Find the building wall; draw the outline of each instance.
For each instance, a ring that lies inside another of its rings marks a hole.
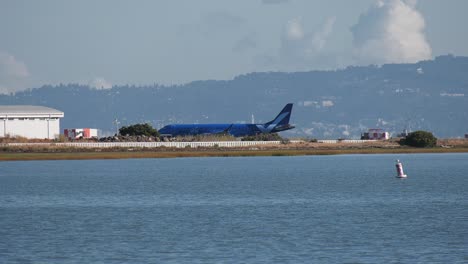
[[[363,139],[376,140],[388,140],[390,137],[389,133],[384,131],[381,129],[369,129],[368,132],[364,133],[361,138]]]
[[[43,138],[52,139],[57,138],[60,134],[60,122],[59,118],[39,118],[0,118],[0,137],[11,136],[20,136],[28,138],[32,138],[45,139]]]

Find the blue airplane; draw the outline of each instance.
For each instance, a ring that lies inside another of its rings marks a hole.
[[[236,137],[241,137],[254,135],[264,133],[272,133],[288,130],[295,127],[289,124],[293,104],[289,102],[273,120],[263,124],[190,124],[171,124],[164,127],[159,130],[160,136],[178,136],[193,135],[216,134],[229,134]]]

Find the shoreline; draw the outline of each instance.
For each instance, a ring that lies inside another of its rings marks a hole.
[[[331,155],[362,154],[408,154],[431,153],[468,153],[468,147],[452,147],[448,148],[440,147],[429,148],[389,147],[349,146],[335,146],[331,147],[330,146],[312,147],[278,147],[233,149],[215,149],[211,148],[197,149],[118,149],[55,149],[57,148],[28,150],[20,149],[11,149],[0,151],[0,161],[13,161],[68,160],[87,160],[110,159],[128,159],[151,158],[173,158],[196,157],[226,157],[289,156]]]

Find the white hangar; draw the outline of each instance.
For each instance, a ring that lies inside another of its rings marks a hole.
[[[4,137],[11,136],[11,137],[18,136],[29,138],[50,139],[58,138],[60,134],[60,118],[64,118],[64,113],[55,109],[42,106],[22,105],[0,105],[0,137]]]

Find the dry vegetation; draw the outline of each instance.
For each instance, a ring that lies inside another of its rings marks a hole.
[[[13,160],[54,160],[77,159],[115,159],[138,158],[163,158],[186,157],[225,157],[248,156],[281,156],[314,155],[357,154],[409,153],[433,153],[468,152],[468,140],[460,139],[444,139],[438,141],[438,147],[432,148],[416,148],[399,145],[396,140],[359,143],[346,143],[328,144],[312,142],[308,142],[281,144],[262,145],[251,147],[227,148],[215,147],[193,148],[169,148],[165,147],[151,148],[123,148],[119,147],[113,148],[83,148],[56,146],[52,145],[48,146],[7,146],[7,144],[0,144],[0,161]],[[0,143],[9,143],[11,139],[7,141],[0,141]],[[41,142],[52,142],[50,141],[38,141]]]
[[[458,148],[456,147],[468,148],[468,139],[438,139],[437,144],[437,146],[447,148]]]

